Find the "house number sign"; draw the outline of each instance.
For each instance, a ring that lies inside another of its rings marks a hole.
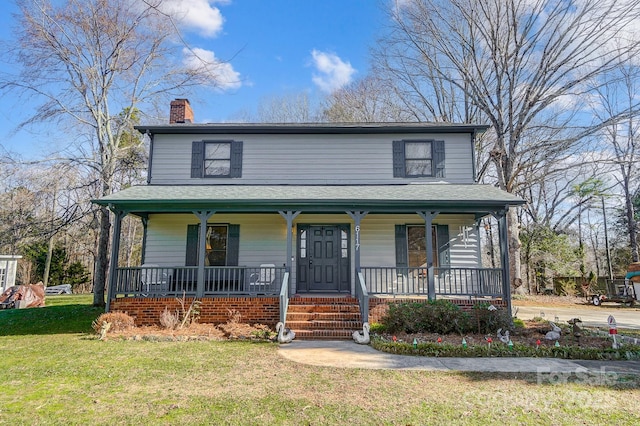
[[[359,225],[355,227],[355,250],[358,251],[359,251],[360,243],[360,227]]]

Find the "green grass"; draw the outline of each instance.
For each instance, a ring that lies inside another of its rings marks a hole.
[[[240,342],[159,342],[114,340],[98,341],[91,332],[90,323],[102,312],[90,306],[91,296],[48,296],[46,308],[0,311],[0,424],[289,424],[483,424],[499,422],[531,424],[638,424],[640,420],[635,401],[640,400],[639,378],[622,377],[602,382],[598,377],[572,377],[557,384],[538,384],[536,374],[464,373],[326,368],[296,364],[279,357],[277,344]]]

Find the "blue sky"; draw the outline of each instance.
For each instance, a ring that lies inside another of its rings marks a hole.
[[[224,67],[228,80],[223,90],[211,91],[192,101],[196,122],[212,122],[233,121],[243,114],[254,114],[261,99],[306,91],[312,99],[318,99],[324,94],[366,74],[369,67],[369,51],[384,27],[386,19],[384,8],[389,0],[168,0],[175,5],[190,12],[183,17],[182,26],[188,42],[200,53],[227,63]],[[32,141],[58,137],[55,127],[44,126],[15,133],[15,127],[33,111],[34,105],[3,96],[0,100],[0,144],[6,150],[19,153],[27,157],[39,157],[43,148]],[[0,38],[10,41],[15,6],[5,0],[0,17]]]

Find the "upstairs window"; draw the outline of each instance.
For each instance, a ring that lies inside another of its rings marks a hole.
[[[405,176],[433,176],[432,167],[432,142],[405,142],[404,146],[405,152]]]
[[[227,142],[218,143],[216,142],[205,142],[204,147],[204,177],[211,177],[215,176],[226,177],[230,177],[231,167],[231,143]]]
[[[192,143],[191,178],[241,178],[242,172],[243,142],[239,141],[195,141]]]
[[[394,177],[401,177],[405,178],[410,177],[445,177],[445,158],[444,141],[428,140],[402,140],[393,142],[393,173]]]

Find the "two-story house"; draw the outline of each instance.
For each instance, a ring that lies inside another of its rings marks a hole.
[[[141,323],[156,323],[164,308],[176,309],[176,296],[201,299],[201,322],[226,322],[230,309],[240,313],[244,321],[272,324],[284,321],[302,337],[346,337],[370,318],[377,321],[381,307],[392,300],[448,298],[468,307],[479,299],[510,307],[506,212],[522,200],[495,187],[475,183],[474,137],[488,127],[480,125],[398,123],[394,124],[194,124],[188,100],[173,100],[170,124],[136,127],[151,138],[147,185],[129,188],[95,202],[109,206],[115,215],[107,310],[129,312]],[[121,219],[128,214],[140,217],[144,226],[142,266],[121,268],[117,263]],[[488,215],[497,218],[501,268],[487,268],[482,264],[479,221]],[[333,321],[347,316],[322,314],[356,312],[341,326]],[[297,315],[300,311],[317,313],[310,316]]]

